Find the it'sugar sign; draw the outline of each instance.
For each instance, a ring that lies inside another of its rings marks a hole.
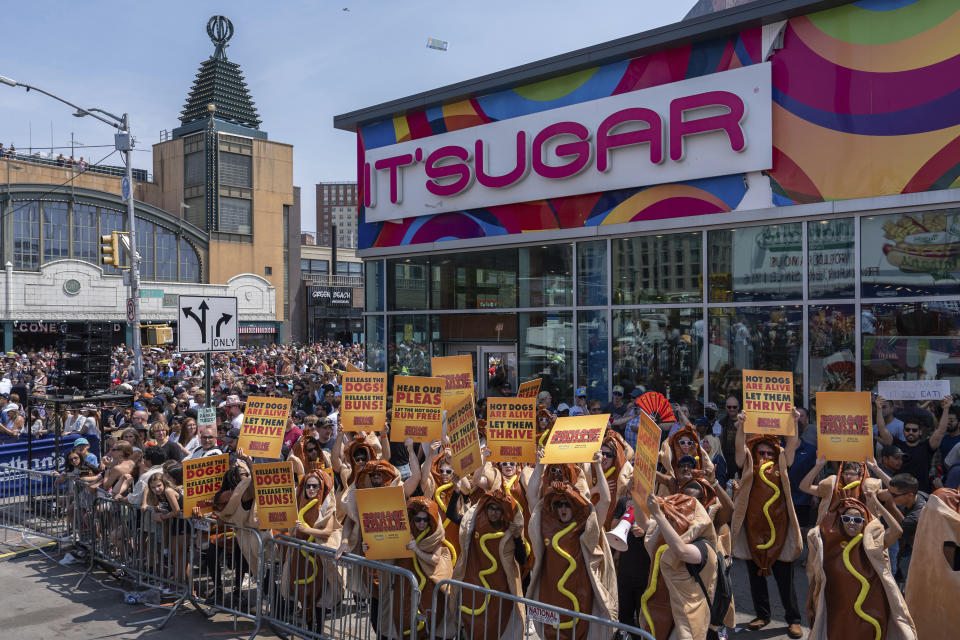
[[[237,298],[233,297],[179,296],[178,309],[178,347],[181,352],[202,352],[233,351],[238,348]]]

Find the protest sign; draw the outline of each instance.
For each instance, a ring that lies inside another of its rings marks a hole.
[[[405,547],[412,539],[407,514],[406,503],[402,486],[385,487],[355,490],[355,495],[363,541],[369,546],[364,555],[368,559],[380,560],[413,557],[413,552]]]
[[[482,465],[479,435],[476,420],[474,403],[472,395],[466,397],[456,404],[447,414],[447,432],[451,450],[451,463],[456,474],[460,477],[465,477]]]
[[[198,407],[197,424],[198,429],[204,426],[212,426],[216,424],[216,409],[212,407]]]
[[[542,381],[541,377],[537,379],[521,383],[520,383],[517,394],[517,398],[527,398],[529,397],[536,398],[539,392]]]
[[[285,429],[290,411],[291,398],[266,397],[250,396],[247,400],[240,435],[237,446],[247,454],[256,457],[280,459]]]
[[[346,372],[362,372],[363,370],[348,362],[347,364],[346,362]]]
[[[592,462],[595,454],[600,448],[610,415],[608,414],[568,417],[561,417],[556,420],[544,449],[544,454],[540,461],[543,464]]]
[[[371,373],[348,371],[343,374],[343,381],[340,410],[341,428],[345,431],[377,431],[384,428],[386,417],[386,403],[387,373]]]
[[[221,487],[223,478],[229,467],[229,454],[223,454],[209,457],[184,460],[182,464],[183,482],[183,518],[191,517],[194,507],[199,507],[202,513],[206,514],[212,512],[212,499]]]
[[[298,511],[296,501],[292,462],[283,462],[254,464],[250,466],[255,488],[258,511],[259,529],[263,530],[292,528],[298,518]]]
[[[816,392],[818,423],[818,455],[832,461],[854,461],[861,462],[874,456],[874,445],[872,431],[872,411],[869,392]]]
[[[633,463],[633,476],[631,490],[631,494],[635,504],[649,516],[646,505],[647,496],[654,493],[657,466],[659,453],[661,430],[655,421],[645,411],[641,410],[637,427],[637,438]]]
[[[433,377],[443,379],[445,384],[443,396],[444,408],[449,411],[457,402],[467,395],[473,395],[474,391],[473,372],[473,358],[469,355],[461,355],[459,356],[435,357],[431,359],[431,373]]]
[[[402,442],[407,438],[412,438],[415,442],[428,443],[440,439],[442,435],[444,382],[441,378],[394,376],[393,404],[390,433],[390,441],[395,442]]]
[[[744,429],[745,433],[753,433],[792,436],[796,435],[796,426],[793,418],[794,400],[793,373],[787,372],[752,370],[742,370],[743,409],[746,414]]]
[[[878,395],[887,400],[895,401],[904,400],[939,400],[950,394],[950,380],[918,380],[914,381],[879,381],[878,386]]]
[[[536,462],[536,444],[535,440],[536,420],[536,398],[491,398],[487,399],[486,443],[491,452],[489,460],[493,462],[503,462],[532,463]]]

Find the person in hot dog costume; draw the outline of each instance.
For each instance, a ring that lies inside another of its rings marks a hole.
[[[383,599],[380,604],[381,619],[378,628],[382,635],[395,640],[417,640],[429,637],[430,612],[434,599],[434,590],[440,581],[452,578],[453,570],[449,549],[444,545],[444,530],[438,506],[434,501],[419,495],[407,500],[407,513],[413,539],[406,547],[415,553],[413,558],[395,559],[392,563],[411,572],[417,579],[421,595],[417,613],[426,616],[427,623],[419,622],[413,634],[410,629],[411,611],[411,593],[409,581],[399,576],[395,577],[392,588],[383,590]],[[445,595],[439,595],[437,602],[442,608],[445,603]]]
[[[448,510],[448,517],[460,519],[459,526],[461,551],[453,573],[454,579],[516,596],[522,596],[520,566],[527,560],[522,540],[523,520],[515,500],[508,494],[500,489],[493,491],[484,491],[461,517]],[[462,594],[460,589],[453,585],[448,599],[447,620],[438,630],[440,637],[450,637],[459,628],[463,629],[466,637],[478,640],[498,640],[502,638],[522,638],[524,613],[522,605],[494,597],[485,597],[475,592]]]
[[[610,530],[617,501],[626,495],[631,484],[633,472],[632,463],[627,459],[625,450],[619,435],[611,436],[617,432],[609,431],[603,440],[600,451],[601,455],[600,463],[604,480],[607,485],[610,496],[609,505],[605,512],[599,512],[604,530]],[[596,505],[600,497],[597,487],[599,480],[596,470],[592,470],[591,477],[594,487],[590,500]]]
[[[960,542],[960,492],[954,489],[942,488],[932,492],[920,515],[914,539],[912,564],[914,568],[924,567],[908,573],[906,585],[906,602],[911,613],[921,640],[949,640],[957,637],[960,626]]]
[[[713,463],[709,455],[703,449],[700,444],[700,438],[696,430],[693,426],[688,425],[676,431],[662,442],[659,455],[659,461],[665,470],[663,475],[658,474],[658,485],[657,494],[662,497],[671,494],[670,485],[678,486],[678,461],[685,456],[693,457],[696,462],[695,471],[713,470]]]
[[[880,479],[868,477],[867,464],[853,461],[841,462],[837,474],[827,477],[814,485],[813,481],[827,463],[827,459],[818,457],[814,466],[802,480],[799,485],[801,491],[820,498],[816,523],[819,525],[830,510],[834,509],[841,499],[850,498],[866,503],[866,492],[876,493],[883,488]],[[877,517],[878,513],[871,509],[872,516]]]
[[[807,610],[810,627],[809,640],[915,640],[917,635],[909,612],[892,574],[887,549],[899,539],[902,531],[896,519],[878,503],[875,492],[866,493],[870,507],[853,498],[840,498],[819,524],[808,533],[809,555],[807,561],[807,571],[810,587],[808,595]],[[889,524],[887,529],[871,512],[877,512]]]
[[[342,588],[339,574],[332,562],[324,557],[291,549],[292,556],[285,561],[283,572],[283,581],[289,593],[295,595],[302,608],[304,619],[308,623],[315,618],[315,608],[331,608],[340,600]],[[295,525],[294,537],[331,548],[339,547],[342,528],[336,517],[336,501],[330,476],[322,471],[309,471],[301,478],[297,490],[298,518]]]
[[[710,605],[706,596],[713,598],[718,568],[716,554],[712,551],[717,545],[716,533],[705,509],[695,497],[681,493],[662,498],[650,495],[646,506],[651,515],[646,526],[645,545],[652,560],[648,586],[641,599],[641,626],[658,640],[699,640],[707,637],[710,627]],[[706,595],[690,572],[695,570],[707,591]]]
[[[524,521],[523,542],[527,552],[527,560],[521,568],[521,574],[525,585],[533,565],[534,558],[530,541],[528,526],[531,513],[527,497],[527,488],[534,469],[530,467],[513,462],[499,462],[497,466],[501,475],[503,491],[511,496],[516,502]]]
[[[438,441],[431,444],[422,467],[420,487],[424,495],[434,501],[438,506],[445,532],[444,542],[451,554],[451,562],[455,564],[459,556],[460,551],[459,542],[459,527],[455,522],[446,516],[447,507],[451,504],[451,499],[458,486],[459,479],[454,470],[448,448],[441,448],[441,443]],[[462,513],[462,505],[457,512]]]
[[[542,500],[534,507],[530,522],[535,560],[527,593],[529,599],[608,619],[618,619],[616,576],[610,549],[597,514],[606,511],[611,500],[606,482],[599,483],[601,498],[596,507],[567,482],[554,482],[548,487]],[[601,640],[609,636],[609,629],[594,627],[585,622],[561,615],[558,628],[550,625],[537,624],[541,637],[562,640]]]
[[[781,447],[779,437],[771,435],[753,435],[747,441],[744,432],[745,413],[741,412],[737,419],[736,448],[736,463],[742,470],[741,482],[734,495],[735,508],[732,523],[733,555],[746,561],[752,598],[756,616],[747,626],[752,630],[758,630],[770,623],[771,613],[766,577],[772,573],[776,581],[788,626],[788,635],[792,638],[802,638],[801,616],[793,580],[794,562],[800,555],[802,548],[802,537],[791,497],[787,469],[791,465],[798,442],[795,436],[787,439],[787,446]]]

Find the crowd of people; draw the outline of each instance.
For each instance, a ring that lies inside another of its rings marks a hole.
[[[786,438],[745,433],[739,397],[727,397],[722,415],[717,406],[672,406],[670,420],[662,419],[656,493],[637,505],[630,492],[640,401],[616,387],[608,407],[577,389],[572,399],[538,395],[538,442],[560,416],[610,414],[602,445],[591,463],[545,465],[538,460],[525,464],[487,461],[467,478],[456,475],[447,439],[425,444],[389,441],[389,398],[386,428],[380,432],[346,432],[339,428],[340,374],[349,364],[363,368],[363,347],[327,344],[260,347],[214,357],[209,404],[203,389],[202,358],[160,350],[147,354],[144,380],[134,380],[128,351],[115,352],[114,389],[132,395],[132,406],[99,408],[91,404],[62,416],[63,432],[79,434],[65,460],[63,477],[153,514],[157,522],[198,514],[182,514],[182,460],[228,453],[231,465],[213,502],[213,518],[254,528],[259,523],[250,472],[251,456],[237,447],[246,399],[251,394],[292,398],[282,456],[291,462],[296,477],[299,520],[288,534],[329,547],[336,555],[365,553],[356,500],[357,489],[403,486],[411,529],[413,558],[392,561],[422,577],[420,613],[431,606],[436,586],[446,578],[643,628],[658,638],[722,638],[735,626],[735,609],[754,611],[746,629],[758,631],[772,622],[769,577],[776,585],[790,638],[801,638],[804,610],[811,638],[917,638],[915,616],[929,599],[910,595],[931,588],[914,559],[930,552],[928,539],[919,549],[918,530],[922,518],[960,516],[955,457],[960,456],[960,426],[953,398],[901,407],[876,397],[876,456],[860,461],[826,461],[806,436],[816,420],[802,407],[795,408],[796,435]],[[522,638],[525,623],[521,607],[495,597],[464,599],[455,588],[439,598],[448,629],[463,628],[471,638]],[[39,391],[55,363],[51,351],[7,357],[0,422],[5,433],[21,434],[26,420],[18,394]],[[386,601],[372,600],[369,621],[383,638],[425,638],[422,631],[408,629],[410,599],[393,590]],[[311,619],[347,592],[333,573],[315,588],[290,591]],[[610,633],[561,615],[549,629],[549,637],[576,639],[609,637]],[[732,559],[745,563],[752,603],[733,602],[729,580]],[[805,603],[800,601],[793,577],[803,562],[810,585]],[[197,429],[197,408],[216,406],[216,425]],[[483,446],[485,401],[476,403]],[[90,450],[91,435],[103,441],[102,453]],[[38,413],[34,434],[50,422]]]

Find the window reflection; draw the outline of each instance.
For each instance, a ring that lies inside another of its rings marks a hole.
[[[609,389],[608,337],[609,331],[607,310],[578,311],[578,325],[577,330],[578,386],[586,387],[588,401],[596,398],[606,403]]]
[[[520,380],[525,381],[538,378],[542,379],[541,390],[550,392],[556,404],[562,401],[570,403],[573,397],[573,320],[571,311],[553,312],[554,311],[519,313],[518,367]]]
[[[141,219],[136,219],[136,248],[141,257],[140,266],[140,272],[141,278],[148,280],[153,280],[155,272],[154,232],[154,226],[151,222]]]
[[[385,372],[386,364],[385,333],[385,327],[384,316],[379,315],[375,316],[367,316],[365,320],[366,328],[366,356],[367,370]]]
[[[97,209],[91,205],[75,204],[73,212],[73,254],[75,258],[96,264],[98,260],[99,246]]]
[[[17,203],[14,213],[14,268],[20,270],[38,270],[40,263],[40,210],[39,203],[34,202]]]
[[[387,261],[387,273],[388,279],[387,290],[388,298],[387,302],[389,310],[419,310],[427,308],[429,259],[423,257],[411,257]]]
[[[878,382],[882,380],[950,379],[952,394],[960,394],[960,303],[952,301],[908,304],[875,304],[862,306],[861,327],[863,347],[862,376],[863,389],[875,391]]]
[[[730,394],[742,398],[742,370],[747,369],[778,371],[792,371],[794,375],[794,398],[802,398],[803,381],[802,370],[802,310],[800,306],[777,307],[712,308],[709,313],[710,375],[710,395],[715,398]]]
[[[862,295],[866,297],[878,296],[882,297],[956,294],[960,285],[960,208],[938,211],[902,213],[879,216],[869,216],[861,219],[861,243]]]
[[[64,202],[52,202],[48,201],[42,203],[43,215],[43,258],[44,262],[67,258],[70,256],[69,235],[70,229],[68,215],[68,204]]]
[[[855,275],[854,218],[818,221],[808,223],[808,248],[809,262],[808,285],[810,298],[829,298],[852,297],[855,292]]]
[[[818,391],[856,391],[855,310],[854,305],[831,305],[829,306],[811,306],[808,313],[810,350],[809,354],[810,396],[812,401]]]
[[[607,305],[608,291],[607,243],[605,240],[577,242],[577,304],[582,306]]]
[[[366,284],[365,289],[366,303],[366,311],[383,311],[383,297],[384,269],[382,260],[372,260],[365,263],[366,275]]]
[[[179,277],[181,281],[190,282],[200,282],[200,275],[199,258],[196,251],[187,240],[180,238],[180,273]]]
[[[658,391],[674,402],[701,397],[703,385],[704,335],[701,309],[640,309],[635,310],[617,310],[613,312],[613,354],[615,383],[623,386],[627,396],[636,387],[643,391]]]
[[[525,247],[519,248],[519,307],[572,306],[572,244],[557,244],[543,246]]]
[[[613,255],[614,304],[697,302],[702,301],[701,278],[701,232],[685,233],[616,239],[612,241]]]
[[[432,290],[431,305],[433,309],[488,309],[517,307],[517,283],[518,251],[513,249],[436,256],[430,261]]]
[[[389,325],[387,337],[388,343],[388,356],[391,390],[392,390],[392,375],[429,376],[431,371],[430,360],[430,340],[428,316],[424,315],[389,316]]]
[[[711,231],[708,235],[708,248],[710,256],[710,302],[778,300],[802,297],[802,224],[793,223]]]

